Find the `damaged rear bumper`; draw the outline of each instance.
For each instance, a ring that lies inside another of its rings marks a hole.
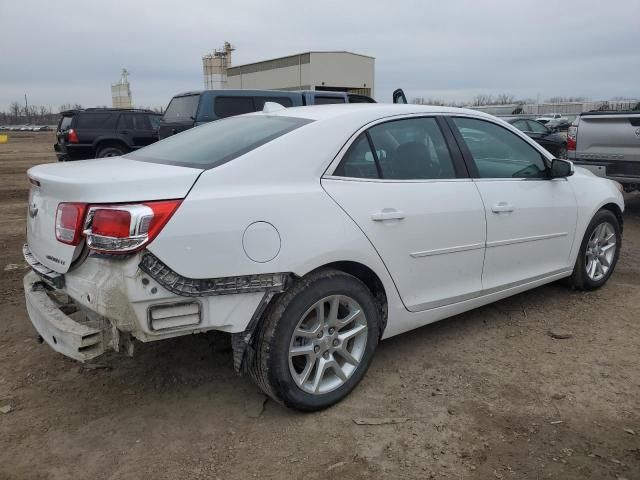
[[[47,288],[36,273],[30,271],[23,279],[26,304],[29,317],[34,327],[45,342],[55,351],[82,362],[89,360],[103,354],[108,340],[109,329],[106,323],[89,321],[83,322],[74,319],[62,311],[67,304],[59,304],[52,299],[47,292]]]

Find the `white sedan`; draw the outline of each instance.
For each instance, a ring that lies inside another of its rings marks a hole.
[[[621,246],[623,200],[619,185],[555,158],[511,125],[481,112],[443,107],[365,104],[320,106],[282,109],[268,103],[265,111],[206,124],[121,157],[36,166],[28,172],[31,185],[25,258],[33,268],[24,279],[27,309],[35,329],[54,350],[84,362],[111,349],[132,353],[136,341],[146,342],[213,330],[231,333],[236,369],[248,373],[270,397],[292,408],[309,411],[324,408],[344,398],[364,376],[380,340],[568,276],[577,289],[590,290],[603,286],[614,270]]]

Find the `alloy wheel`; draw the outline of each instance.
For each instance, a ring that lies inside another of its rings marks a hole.
[[[599,281],[606,276],[610,269],[616,253],[617,246],[615,229],[610,223],[605,222],[598,225],[592,233],[587,244],[585,259],[585,266],[588,277],[593,281]]]
[[[353,298],[343,295],[332,295],[315,302],[302,316],[295,327],[290,343],[288,364],[290,372],[296,385],[304,391],[313,394],[324,394],[339,388],[351,377],[358,367],[364,355],[367,342],[368,328],[364,310]]]

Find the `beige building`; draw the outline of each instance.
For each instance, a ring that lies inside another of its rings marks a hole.
[[[374,96],[374,78],[375,58],[369,56],[343,51],[330,51],[326,52],[308,52],[254,63],[227,68],[226,89],[264,89],[287,90],[327,90],[342,91],[370,96]]]

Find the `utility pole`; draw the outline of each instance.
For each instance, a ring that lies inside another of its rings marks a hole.
[[[27,118],[27,123],[29,124],[31,123],[29,111],[27,97],[26,92],[24,96],[25,100],[25,114]]]

